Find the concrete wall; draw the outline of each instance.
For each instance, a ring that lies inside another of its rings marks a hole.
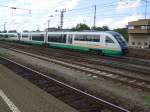
[[[150,46],[150,35],[146,34],[148,35],[144,34],[146,35],[142,34],[130,34],[129,37],[129,46],[139,48],[149,48]]]

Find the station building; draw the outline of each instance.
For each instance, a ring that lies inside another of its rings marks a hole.
[[[128,25],[129,41],[129,45],[130,47],[141,48],[150,48],[150,19],[140,19],[140,20],[129,22]]]

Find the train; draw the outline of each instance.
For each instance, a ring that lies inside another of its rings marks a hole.
[[[37,32],[11,33],[0,33],[0,40],[11,41],[15,41],[17,42],[26,44],[44,46],[42,45],[49,47],[53,47],[67,49],[76,50],[81,51],[92,52],[96,53],[100,55],[113,56],[121,56],[126,55],[126,54],[128,51],[128,45],[124,37],[120,34],[116,32],[112,31],[93,32],[88,31],[84,32],[65,32],[57,31],[55,32]]]

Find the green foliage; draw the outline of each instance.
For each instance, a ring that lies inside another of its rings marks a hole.
[[[8,51],[6,49],[0,48],[0,56],[7,57],[7,58],[10,57],[10,53],[8,53]]]
[[[29,30],[25,30],[23,31],[24,33],[29,32]]]
[[[7,33],[7,30],[3,31],[0,31],[0,33]]]
[[[74,26],[71,30],[74,31],[79,31],[90,30],[90,27],[88,25],[80,23],[81,24],[77,24],[75,28]]]
[[[17,33],[17,31],[15,30],[12,30],[8,31],[8,33]]]
[[[150,96],[144,96],[144,101],[149,104],[150,104]]]
[[[102,26],[103,30],[106,31],[110,30],[108,26]]]
[[[81,23],[79,24],[77,24],[76,27],[74,27],[70,30],[75,31],[80,31],[89,30],[102,31],[106,31],[110,30],[108,26],[96,27],[92,27],[91,29],[88,25]]]
[[[117,28],[119,29],[115,29],[113,30],[123,35],[128,42],[129,35],[128,37],[128,32],[127,28]]]
[[[106,31],[110,30],[108,26],[103,26],[101,27],[92,27],[92,30],[99,31]]]

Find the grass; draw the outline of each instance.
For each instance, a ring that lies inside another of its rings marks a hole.
[[[144,101],[150,105],[150,96],[144,96]]]
[[[8,53],[8,51],[6,49],[0,48],[0,56],[6,57],[10,57],[10,53]]]

